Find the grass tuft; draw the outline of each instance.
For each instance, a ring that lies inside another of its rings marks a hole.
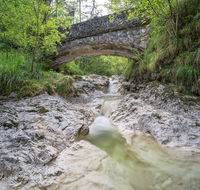
[[[69,93],[70,94],[72,92],[72,88],[73,78],[70,76],[65,76],[61,78],[58,82],[56,86],[57,88],[57,92],[64,97],[67,97]]]
[[[5,52],[0,51],[0,58],[1,56],[0,63],[0,95],[7,95],[14,91],[18,93],[19,98],[27,96],[33,97],[45,91],[46,91],[51,95],[55,94],[55,92],[63,96],[67,96],[72,86],[73,80],[71,77],[65,76],[61,73],[57,73],[53,71],[49,71],[39,70],[39,72],[30,72],[29,64],[31,60],[31,56],[27,54],[18,52],[16,51],[11,53],[10,52],[8,58]],[[64,88],[66,90],[60,90]]]

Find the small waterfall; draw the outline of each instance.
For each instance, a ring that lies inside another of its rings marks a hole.
[[[106,99],[103,103],[102,108],[101,106],[101,111],[100,115],[107,117],[111,114],[109,113],[112,113],[121,101],[123,99],[113,98],[111,99]]]
[[[109,84],[107,90],[107,94],[111,94],[112,90],[113,82],[114,82],[110,77],[109,82]]]

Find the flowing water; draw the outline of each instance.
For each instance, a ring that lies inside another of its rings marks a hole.
[[[109,84],[107,90],[107,94],[111,94],[112,90],[113,84],[114,81],[110,78],[109,80]]]
[[[119,104],[121,100],[116,98],[104,101],[100,115],[95,119],[94,123],[90,126],[90,130],[89,135],[85,137],[85,140],[105,151],[109,156],[115,160],[120,164],[122,168],[126,168],[131,171],[128,176],[124,169],[118,170],[124,172],[120,175],[124,176],[124,180],[128,180],[130,186],[125,187],[128,189],[141,190],[163,190],[161,189],[170,190],[200,190],[200,163],[196,162],[188,162],[180,161],[176,160],[169,155],[157,142],[150,138],[143,135],[137,135],[133,136],[131,144],[127,144],[126,139],[118,132],[116,127],[112,125],[107,117],[115,108]],[[108,89],[108,93],[112,92],[110,87],[110,89]],[[112,167],[108,165],[107,168]]]

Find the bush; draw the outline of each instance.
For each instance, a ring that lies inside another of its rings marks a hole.
[[[9,94],[12,91],[18,90],[18,88],[19,88],[25,84],[28,79],[30,74],[27,71],[27,62],[29,61],[29,57],[25,55],[15,52],[15,54],[10,54],[7,58],[6,53],[2,52],[0,52],[0,58],[1,56],[0,63],[0,93],[1,95],[5,94]]]
[[[26,96],[34,96],[39,94],[42,92],[47,91],[52,96],[55,92],[54,87],[59,94],[65,97],[72,91],[71,86],[72,88],[73,79],[68,76],[64,76],[63,74],[52,71],[45,71],[41,70],[38,72],[30,72],[31,69],[28,67],[30,59],[30,56],[27,54],[23,54],[16,51],[8,54],[8,58],[5,52],[0,52],[0,57],[2,58],[0,61],[0,95],[7,95],[14,91],[18,93],[19,98]]]
[[[69,93],[70,94],[72,92],[72,88],[73,80],[71,76],[65,76],[61,78],[58,82],[56,86],[57,87],[56,91],[57,89],[58,94],[64,97],[67,97]]]

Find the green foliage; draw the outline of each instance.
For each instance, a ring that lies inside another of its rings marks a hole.
[[[44,87],[46,87],[48,92],[49,92],[50,95],[53,95],[55,92],[52,84],[48,82],[47,81],[44,85]]]
[[[198,94],[198,91],[200,87],[200,79],[199,81],[200,72],[194,67],[190,65],[180,65],[182,66],[178,66],[176,72],[176,77],[177,81],[179,81],[184,85],[191,91],[187,93],[191,93]]]
[[[193,66],[189,65],[180,65],[182,66],[178,66],[176,73],[176,78],[181,80],[185,82],[188,86],[192,80],[193,80],[197,81],[198,77],[198,70],[196,70]]]
[[[79,66],[75,64],[75,61],[73,61],[69,63],[63,66],[62,66],[59,68],[61,72],[62,73],[66,75],[83,75],[85,74],[84,71],[83,71],[78,67]]]
[[[89,57],[81,59],[75,61],[76,67],[76,72],[79,72],[80,69],[84,75],[95,74],[108,76],[115,75],[120,75],[122,74],[128,60],[128,59],[120,57],[110,56],[91,56],[93,57]],[[71,64],[73,65],[74,63],[70,63],[69,66],[66,67],[69,68]],[[78,67],[79,69],[79,70],[77,69]]]
[[[149,72],[157,72],[160,80],[166,83],[175,83],[179,85],[178,89],[184,93],[200,95],[200,33],[200,0],[176,0],[166,1],[142,0],[137,4],[139,8],[134,13],[130,13],[130,17],[135,18],[140,15],[142,16],[146,16],[147,19],[151,19],[150,28],[151,34],[148,42],[148,46],[140,63],[140,70],[143,71],[147,70]],[[142,14],[138,12],[143,10]]]
[[[126,8],[124,7],[130,8],[137,7],[134,11],[130,10],[126,11],[128,14],[128,19],[135,19],[143,17],[143,23],[150,22],[146,27],[150,27],[150,35],[147,49],[146,49],[143,57],[139,55],[139,67],[141,75],[147,72],[156,72],[162,82],[169,83],[175,83],[178,89],[184,93],[200,95],[200,0],[169,0],[165,1],[161,0],[138,0],[134,1],[130,0],[110,0],[109,8],[112,12],[120,11]]]
[[[22,88],[19,90],[18,95],[19,98],[27,96],[31,96],[31,97],[35,96],[39,94],[44,90],[42,88],[39,84],[35,83],[28,83],[30,84],[25,84],[25,86],[23,86],[21,85]]]
[[[57,88],[57,92],[61,95],[65,97],[67,97],[68,94],[72,92],[72,87],[71,89],[73,81],[72,77],[68,76],[65,76],[61,78],[58,82],[56,86]]]
[[[18,97],[30,96],[34,96],[46,90],[48,93],[53,95],[56,92],[64,96],[68,95],[64,93],[68,93],[71,92],[66,90],[61,92],[61,86],[67,85],[66,86],[69,90],[72,85],[73,81],[71,77],[64,76],[63,74],[50,71],[46,71],[40,70],[40,72],[30,72],[30,65],[28,64],[32,57],[28,54],[22,53],[15,51],[11,53],[10,52],[7,58],[6,52],[0,52],[0,58],[1,56],[0,63],[0,95],[7,95],[14,91],[18,93]]]
[[[126,81],[128,81],[130,78],[133,66],[134,66],[135,62],[134,60],[128,60],[126,67],[123,73],[124,76]]]
[[[108,8],[111,13],[118,12],[122,10],[133,8],[136,3],[139,0],[107,0],[109,1],[105,4],[103,5],[107,8]]]
[[[57,51],[56,49],[57,45],[61,43],[61,39],[65,38],[65,34],[61,34],[57,28],[61,27],[64,29],[71,26],[70,25],[73,21],[73,17],[68,17],[67,6],[67,2],[58,0],[54,1],[38,0],[0,0],[0,74],[0,95],[7,95],[14,90],[18,93],[18,97],[29,96],[34,96],[46,90],[50,94],[57,92],[56,85],[64,75],[58,74],[52,71],[44,71],[44,68],[48,68],[48,62],[42,62],[41,59],[50,54]]]
[[[26,69],[27,65],[28,65],[27,62],[30,61],[29,57],[26,55],[23,56],[23,55],[16,52],[16,54],[14,55],[9,56],[9,58],[7,58],[6,53],[0,52],[0,58],[1,56],[0,63],[0,94],[7,94],[14,90],[18,87],[17,84],[19,83],[24,84],[27,82],[24,79],[23,81],[21,80],[25,78],[26,79],[29,74],[28,73]]]
[[[170,82],[170,80],[172,76],[171,73],[172,75],[172,69],[174,69],[170,67],[168,68],[162,69],[159,74],[160,79],[162,79],[162,82],[166,83]]]
[[[64,2],[55,1],[49,4],[47,1],[37,0],[11,0],[3,1],[5,0],[0,0],[0,38],[3,43],[5,47],[7,54],[11,45],[17,48],[21,48],[32,52],[32,61],[28,64],[32,64],[31,71],[33,71],[33,65],[39,58],[43,54],[47,54],[52,53],[57,51],[56,49],[57,45],[61,43],[61,39],[65,37],[65,34],[60,33],[58,29],[60,26],[64,29],[70,26],[70,21],[69,17],[65,17],[65,12],[62,8]],[[38,67],[38,62],[35,68],[37,71]]]

